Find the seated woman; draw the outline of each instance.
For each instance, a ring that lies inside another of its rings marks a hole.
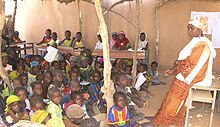
[[[102,50],[103,49],[103,45],[101,36],[99,32],[98,31],[97,36],[98,41],[95,46],[95,50]]]
[[[127,39],[124,32],[122,30],[120,33],[119,31],[118,37],[114,45],[114,49],[119,50],[128,50],[126,49],[130,48],[129,40]]]

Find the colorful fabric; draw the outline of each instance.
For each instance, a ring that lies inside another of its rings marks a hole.
[[[152,122],[158,125],[165,127],[169,126],[171,124],[179,126],[182,126],[184,122],[186,108],[185,103],[188,93],[188,92],[192,85],[195,85],[199,83],[205,79],[208,75],[207,76],[208,68],[213,65],[211,64],[210,66],[209,60],[212,59],[213,61],[211,50],[207,44],[208,43],[204,43],[204,41],[199,41],[194,46],[191,51],[192,51],[190,55],[184,54],[188,56],[184,59],[179,59],[176,71],[176,76],[173,81],[171,86],[164,99],[159,110],[153,119]],[[187,85],[187,80],[183,80],[178,75],[182,74],[181,75],[184,79],[195,72],[196,67],[200,60],[200,58],[204,58],[202,54],[206,55],[204,53],[209,57],[203,65],[201,65],[201,69],[199,71],[195,76],[189,85],[188,83]],[[178,57],[183,56],[180,58],[184,58],[183,54],[181,55],[182,51]],[[208,50],[209,51],[205,52],[204,51]]]
[[[5,113],[9,112],[8,111],[8,107],[11,103],[15,102],[20,101],[20,98],[18,96],[14,95],[10,95],[7,99],[6,102],[6,106]]]
[[[9,55],[5,52],[1,52],[1,57],[7,56]]]
[[[63,120],[59,118],[51,118],[46,124],[47,126],[52,127],[65,127]]]
[[[208,30],[208,17],[207,16],[205,17],[197,15],[193,17],[192,18],[189,22],[188,24],[190,24],[200,29],[204,32],[207,32]]]
[[[71,45],[71,41],[73,40],[66,40],[68,39],[64,40],[62,44],[60,45],[65,46],[70,46]]]
[[[57,105],[51,101],[48,103],[47,112],[50,113],[52,118],[57,117],[61,119],[63,118],[62,114],[62,110],[60,105]]]
[[[126,122],[130,120],[130,118],[128,110],[126,106],[121,110],[123,111],[119,111],[115,105],[111,107],[108,115],[108,125],[110,125],[110,126],[111,127],[111,125],[118,125],[116,126],[123,127],[127,127],[126,124]]]
[[[33,62],[30,62],[31,68],[36,66],[40,66],[39,62],[35,61],[31,61]]]
[[[87,68],[82,68],[81,66],[80,71],[81,77],[83,81],[88,81],[89,83],[92,71],[92,67],[89,65],[88,64]]]
[[[79,42],[78,43],[76,40],[75,45],[74,47],[78,48],[82,48],[84,46],[82,40]]]
[[[39,123],[41,123],[45,120],[49,113],[44,110],[37,110],[33,115],[32,114],[31,121]]]
[[[11,72],[10,72],[9,76],[10,82],[12,82],[14,78],[18,77],[20,75],[17,71],[13,71]]]
[[[114,45],[114,47],[115,49],[124,50],[128,49],[130,45],[129,46],[129,41],[126,37],[124,32],[122,30],[120,33],[119,31],[118,37]],[[119,37],[120,35],[124,35],[124,39],[121,41]]]
[[[98,100],[98,97],[101,92],[101,87],[104,85],[100,82],[96,83],[92,83],[89,85],[88,92],[90,96],[90,100],[94,101]]]

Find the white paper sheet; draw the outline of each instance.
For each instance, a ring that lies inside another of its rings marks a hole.
[[[143,84],[146,80],[145,75],[144,77],[143,73],[139,73],[137,76],[137,79],[135,84],[135,88],[139,91],[141,89],[141,85],[143,85]]]
[[[58,51],[59,50],[51,46],[50,46],[48,47],[47,48],[47,53],[44,58],[46,61],[50,62],[54,61],[55,58],[57,54]]]

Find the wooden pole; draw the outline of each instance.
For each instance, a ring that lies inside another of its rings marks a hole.
[[[140,1],[138,0],[136,0],[136,39],[134,47],[134,51],[133,64],[133,87],[135,85],[137,70],[137,63],[136,65],[137,57],[137,47],[139,40],[140,26]]]
[[[99,21],[100,25],[99,27],[99,31],[101,35],[103,43],[103,48],[104,66],[104,85],[101,90],[104,94],[104,97],[102,98],[105,98],[107,103],[107,111],[108,113],[110,108],[113,104],[113,95],[115,91],[113,82],[110,79],[111,73],[111,69],[112,67],[110,62],[109,49],[109,43],[108,37],[107,26],[105,22],[104,17],[102,13],[102,8],[100,2],[100,0],[95,0],[95,5],[96,11]]]
[[[77,0],[77,5],[79,17],[79,31],[82,32],[83,32],[82,30],[83,28],[82,29],[83,25],[82,27],[83,18],[82,9],[81,11],[80,2],[82,0]]]
[[[17,11],[17,0],[15,0],[15,5],[12,19],[13,23],[13,29],[15,32],[15,22]]]
[[[9,90],[13,89],[12,88],[11,85],[9,81],[9,77],[2,64],[1,51],[1,47],[0,50],[0,75],[4,81],[8,86]],[[5,23],[5,7],[4,0],[0,0],[0,35],[2,35],[2,31]],[[2,40],[0,40],[0,48],[2,44]]]

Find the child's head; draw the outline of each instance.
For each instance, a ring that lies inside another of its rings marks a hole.
[[[43,73],[43,81],[49,84],[52,82],[52,72],[51,71],[47,71]]]
[[[40,66],[39,62],[35,61],[33,61],[29,64],[31,64],[31,68],[30,72],[31,74],[36,75],[40,73]]]
[[[95,69],[99,71],[102,71],[104,62],[103,59],[104,58],[97,58],[97,60],[95,62]]]
[[[79,42],[81,41],[82,37],[82,33],[81,32],[77,32],[75,36],[76,41]]]
[[[39,55],[34,55],[34,61],[36,61],[40,64],[42,60],[41,56]]]
[[[61,100],[61,94],[58,88],[54,87],[53,87],[49,89],[48,94],[50,100],[54,103],[58,105],[60,104]]]
[[[60,67],[60,65],[58,61],[54,61],[51,63],[51,67],[54,69],[59,69]]]
[[[52,32],[52,34],[51,38],[55,41],[57,40],[57,36],[58,37],[56,32]]]
[[[27,90],[23,87],[17,87],[16,89],[15,87],[14,94],[19,97],[21,102],[25,102],[25,99],[27,99]]]
[[[19,65],[23,65],[24,67],[25,63],[25,59],[23,58],[18,58],[18,60],[17,60]]]
[[[20,74],[24,73],[25,69],[24,65],[20,64],[21,65],[17,65],[16,71]]]
[[[38,81],[34,81],[36,82],[31,83],[31,86],[34,94],[39,96],[42,95],[43,91],[42,84]]]
[[[132,67],[131,65],[126,65],[125,68],[125,73],[129,75],[131,75]]]
[[[93,82],[100,82],[101,80],[101,75],[99,71],[98,70],[94,70],[92,73],[92,78]]]
[[[124,40],[125,36],[125,34],[122,30],[120,33],[119,31],[118,37],[121,41]]]
[[[51,119],[51,115],[45,110],[41,110],[43,109],[39,110],[38,110],[32,115],[31,120],[33,122],[44,124],[46,125],[49,120]]]
[[[9,110],[14,113],[14,114],[19,112],[20,106],[20,98],[18,96],[14,95],[10,95],[7,99],[6,101],[7,109],[6,107],[5,111],[7,114]]]
[[[139,73],[143,73],[143,72],[147,71],[147,65],[142,63],[139,63],[137,69]]]
[[[116,41],[118,36],[117,32],[113,32],[112,34],[112,38],[115,42]]]
[[[21,78],[15,77],[17,78],[14,78],[12,82],[13,84],[14,89],[17,87],[22,87],[23,85],[20,79]]]
[[[71,80],[78,80],[79,74],[79,72],[77,71],[71,70],[70,72],[70,76]]]
[[[153,71],[157,71],[158,67],[158,63],[155,61],[154,60],[151,64],[151,70]]]
[[[3,67],[7,67],[6,66],[8,63],[8,54],[4,52],[2,52],[1,55],[2,59],[2,63]]]
[[[84,105],[83,104],[83,97],[81,91],[73,91],[75,92],[71,92],[70,97],[70,98],[73,103],[74,104],[78,104],[80,106]]]
[[[79,91],[80,91],[81,87],[80,82],[77,80],[71,80],[70,83],[70,88],[72,92]]]
[[[25,64],[29,66],[31,61],[31,57],[33,57],[31,55],[27,55],[24,57],[25,63]]]
[[[73,55],[71,53],[67,53],[65,56],[65,60],[70,61],[70,57]]]
[[[45,33],[46,36],[49,37],[51,36],[51,31],[52,33],[51,29],[47,29]]]
[[[17,31],[14,32],[14,37],[18,37],[19,36],[19,32]]]
[[[70,30],[66,30],[65,33],[65,37],[66,39],[70,39],[71,35],[71,31]]]
[[[121,59],[116,59],[113,64],[114,67],[122,69],[123,67],[123,63]]]
[[[41,61],[41,67],[43,71],[48,70],[50,69],[50,65],[49,62],[46,61],[46,60],[42,60],[44,61]]]
[[[65,60],[61,60],[59,61],[60,65],[60,68],[61,70],[65,70],[66,68],[66,61]]]
[[[82,68],[86,68],[89,64],[89,58],[87,57],[82,56],[80,59],[81,59],[81,66]]]
[[[61,83],[63,80],[63,75],[61,70],[53,70],[52,73],[53,79],[52,77],[53,81],[56,81]]]
[[[146,39],[146,34],[143,32],[141,32],[140,35],[140,39],[141,41],[145,41]]]
[[[75,56],[71,56],[69,60],[70,64],[70,67],[75,67],[77,64],[77,58]]]
[[[29,100],[30,100],[31,109],[35,112],[38,110],[43,110],[44,109],[44,105],[43,98],[39,96],[35,95],[32,95]]]
[[[28,74],[27,73],[23,73],[19,75],[19,78],[23,85],[23,86],[27,86],[28,84]]]
[[[127,78],[126,74],[122,73],[118,73],[117,77],[116,78],[117,85],[125,87],[126,86],[128,82],[127,83]]]
[[[41,82],[42,80],[43,82],[43,74],[38,74],[37,73],[36,80]]]
[[[86,118],[82,120],[80,127],[100,127],[100,123],[94,118]]]
[[[113,96],[115,106],[120,110],[122,110],[126,105],[126,97],[124,93],[122,92],[115,92]]]
[[[97,36],[98,41],[102,42],[102,39],[100,33],[98,31]]]

